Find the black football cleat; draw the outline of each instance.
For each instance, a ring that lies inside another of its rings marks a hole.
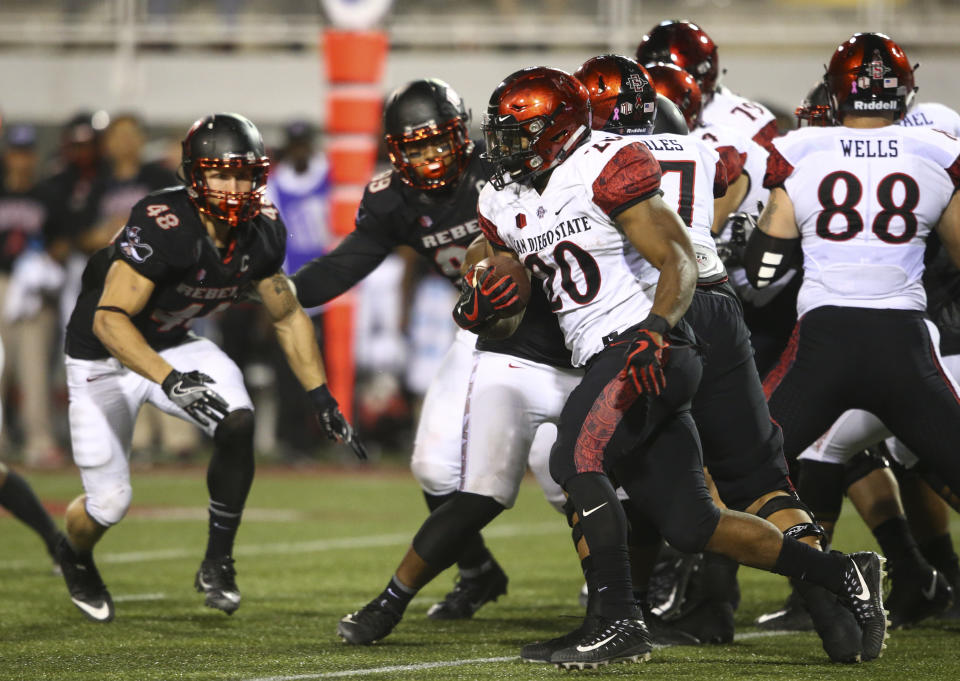
[[[507,593],[508,577],[496,561],[492,561],[492,565],[489,569],[477,576],[466,578],[462,576],[458,578],[453,590],[446,594],[443,600],[432,605],[427,612],[427,617],[437,620],[450,620],[469,619],[485,604],[492,601],[496,601],[498,597]]]
[[[843,605],[836,596],[822,587],[796,580],[795,591],[802,602],[814,628],[821,640],[824,651],[833,662],[848,664],[859,663],[862,658],[862,632],[857,620],[852,612]]]
[[[592,628],[596,622],[596,616],[587,615],[583,621],[580,627],[562,636],[545,641],[528,644],[521,649],[520,657],[524,662],[533,663],[550,663],[553,653],[577,643],[584,633]]]
[[[236,572],[233,558],[226,557],[217,559],[205,559],[202,563],[196,574],[194,585],[197,591],[205,594],[205,603],[207,607],[218,609],[230,615],[240,607],[241,596],[235,580]]]
[[[695,638],[700,644],[728,644],[734,640],[735,630],[735,620],[732,602],[720,601],[702,601],[684,615],[675,619],[668,620],[669,625],[675,630],[685,633]]]
[[[644,620],[648,628],[652,642],[656,645],[664,647],[677,646],[692,646],[701,645],[701,640],[691,633],[677,628],[651,612],[645,605],[643,606]]]
[[[859,552],[846,555],[847,565],[844,572],[842,586],[837,595],[841,603],[852,612],[862,630],[862,660],[868,661],[879,657],[886,646],[885,641],[889,636],[887,629],[889,624],[883,602],[882,584],[885,573],[884,566],[885,559],[873,552]]]
[[[911,626],[929,617],[936,617],[950,609],[955,595],[947,580],[936,569],[932,569],[929,573],[921,577],[896,573],[892,575],[892,588],[887,599],[890,614],[891,628],[898,629]]]
[[[653,648],[649,632],[642,619],[630,618],[613,620],[600,617],[596,617],[591,623],[583,625],[580,637],[568,646],[555,651],[551,656],[550,662],[559,668],[570,669],[595,669],[613,662],[638,662],[648,660]]]
[[[91,554],[80,556],[73,549],[65,536],[61,536],[57,549],[58,562],[72,601],[79,610],[89,619],[98,622],[111,622],[114,617],[114,606],[110,595],[96,567]]]
[[[755,621],[756,628],[767,631],[807,631],[814,630],[814,624],[799,593],[793,588],[782,609],[773,612],[760,615]]]
[[[369,645],[386,637],[401,620],[402,615],[390,607],[388,601],[384,599],[374,599],[363,608],[340,619],[337,628],[338,635],[347,643],[357,645]]]

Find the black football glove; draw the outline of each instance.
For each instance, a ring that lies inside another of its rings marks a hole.
[[[670,328],[667,321],[658,315],[651,314],[634,333],[636,337],[628,342],[625,352],[625,366],[620,375],[621,380],[631,380],[638,394],[648,394],[659,395],[665,389],[666,381],[663,371],[667,358],[665,352],[671,344],[665,337]]]
[[[730,213],[724,227],[721,231],[721,236],[715,236],[718,253],[724,263],[730,267],[741,265],[743,261],[743,257],[749,235],[756,228],[757,220],[755,215],[744,212]],[[729,227],[729,236],[727,236],[727,227]]]
[[[322,385],[308,392],[314,407],[318,421],[327,437],[336,441],[342,441],[350,446],[359,460],[368,460],[367,451],[354,430],[339,409],[338,404],[326,385]]]
[[[477,274],[473,266],[464,277],[463,291],[453,311],[454,320],[462,329],[475,330],[492,320],[507,315],[504,311],[519,301],[519,288],[516,282],[508,275],[498,278],[492,268],[485,268]]]
[[[163,391],[172,402],[183,409],[190,416],[202,426],[206,427],[211,422],[217,424],[221,422],[229,412],[229,405],[219,394],[205,385],[216,382],[210,377],[196,370],[185,373],[176,370],[172,370],[161,384]]]

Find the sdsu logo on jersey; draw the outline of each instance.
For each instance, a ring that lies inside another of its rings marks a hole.
[[[148,244],[141,242],[140,237],[141,227],[129,225],[125,229],[126,240],[119,242],[118,247],[129,259],[137,263],[144,263],[153,253],[153,248]]]

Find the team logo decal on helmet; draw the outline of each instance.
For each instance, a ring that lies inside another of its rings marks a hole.
[[[916,92],[914,84],[913,70],[902,48],[886,35],[878,33],[856,33],[836,49],[824,76],[824,82],[833,121],[838,124],[845,114],[873,115],[892,112],[895,121],[901,119],[906,113]]]
[[[650,77],[646,70],[630,58],[617,55],[602,55],[586,61],[573,75],[582,82],[589,92],[593,115],[592,120],[593,128],[621,134],[648,134],[652,131],[656,114],[656,93],[651,84]]]

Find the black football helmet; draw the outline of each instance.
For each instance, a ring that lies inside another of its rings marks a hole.
[[[390,160],[405,183],[420,190],[434,190],[455,184],[468,164],[473,146],[469,138],[467,126],[470,116],[460,96],[445,82],[432,78],[412,81],[394,91],[387,99],[384,111],[384,133]],[[405,145],[422,142],[429,139],[431,148],[418,159],[411,161]],[[454,161],[448,166],[443,159],[451,153]]]
[[[232,226],[255,218],[259,213],[270,165],[260,133],[254,124],[242,115],[231,113],[219,113],[206,116],[196,121],[188,132],[182,143],[182,174],[191,199],[200,212],[225,221]],[[248,168],[252,170],[253,186],[248,192],[228,192],[211,189],[206,181],[205,170],[218,168]]]
[[[689,131],[688,122],[679,107],[670,99],[664,95],[658,92],[656,96],[656,117],[654,123],[653,134],[664,134],[687,135]]]

